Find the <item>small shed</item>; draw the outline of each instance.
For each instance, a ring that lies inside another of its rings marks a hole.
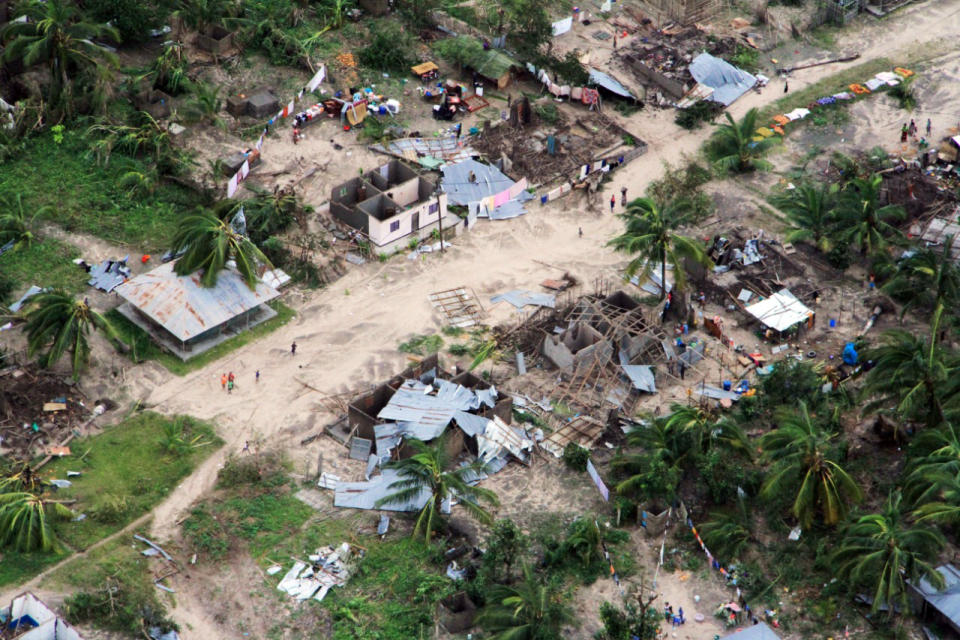
[[[935,568],[944,580],[944,585],[942,589],[935,588],[928,579],[923,578],[915,583],[909,583],[911,604],[921,620],[934,622],[946,628],[951,629],[955,637],[960,637],[960,570],[951,564],[945,564]]]
[[[276,289],[259,280],[252,290],[233,267],[220,271],[215,286],[207,288],[200,284],[200,272],[180,277],[174,271],[174,262],[169,262],[129,280],[115,289],[116,293],[127,302],[117,309],[121,314],[144,330],[163,346],[184,361],[235,335],[276,315],[275,311],[266,304],[280,295]]]
[[[484,78],[496,84],[497,89],[503,89],[510,84],[512,70],[520,66],[518,62],[513,59],[501,50],[495,49],[479,50],[465,65]]]
[[[730,635],[724,637],[724,640],[781,640],[779,636],[764,622],[758,622],[758,623],[748,627],[739,630]]]

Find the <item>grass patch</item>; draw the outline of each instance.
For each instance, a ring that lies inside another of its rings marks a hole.
[[[52,238],[42,238],[33,243],[30,247],[9,251],[0,257],[0,272],[13,279],[17,292],[21,292],[33,285],[44,287],[61,287],[72,293],[80,292],[86,288],[88,274],[71,261],[75,258],[80,257],[79,250],[71,245]]]
[[[77,503],[70,507],[88,516],[81,522],[70,521],[57,523],[55,527],[58,537],[73,550],[81,550],[122,528],[154,507],[185,477],[222,444],[208,424],[184,418],[186,435],[198,435],[209,444],[191,449],[182,456],[166,454],[161,442],[165,425],[172,423],[171,419],[152,412],[145,412],[130,418],[98,435],[73,441],[70,445],[73,455],[53,461],[41,470],[43,477],[65,479],[68,470],[83,472],[80,477],[71,478],[73,486],[57,491],[56,499],[77,499]],[[5,552],[0,567],[0,585],[19,583],[38,573],[44,568],[65,558],[70,554],[17,553]]]
[[[294,310],[281,302],[275,300],[268,303],[277,313],[275,317],[240,334],[185,362],[164,350],[151,339],[147,333],[124,317],[115,309],[108,312],[106,316],[113,324],[122,340],[131,347],[130,355],[134,362],[141,362],[147,360],[155,360],[173,373],[181,376],[203,367],[232,351],[261,337],[284,325],[297,314]]]
[[[398,350],[402,352],[418,355],[429,355],[437,352],[443,347],[444,341],[440,334],[425,335],[415,335],[408,340],[398,345]]]
[[[874,76],[878,72],[891,70],[896,65],[887,58],[877,58],[834,74],[806,88],[792,92],[777,100],[760,111],[758,122],[763,123],[768,121],[775,115],[787,112],[799,107],[805,107],[816,99],[848,89],[849,84],[862,83]],[[841,104],[851,104],[856,101],[846,101]],[[872,99],[872,94],[865,99]]]
[[[89,146],[81,131],[71,130],[64,133],[63,141],[58,145],[49,134],[34,137],[27,141],[21,154],[5,163],[0,176],[0,196],[20,194],[26,211],[30,212],[49,205],[51,209],[41,217],[70,230],[92,234],[113,243],[127,245],[138,250],[151,251],[165,249],[178,221],[185,211],[194,207],[197,197],[184,187],[161,183],[152,194],[133,196],[118,186],[121,176],[130,171],[146,171],[147,163],[115,153],[106,167],[101,167],[85,155]]]

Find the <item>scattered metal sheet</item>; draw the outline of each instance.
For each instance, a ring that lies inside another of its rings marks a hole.
[[[415,496],[402,503],[377,506],[377,502],[396,492],[389,487],[402,479],[397,471],[386,467],[380,475],[372,478],[365,482],[339,482],[335,492],[334,506],[372,510],[376,509],[388,511],[408,512],[420,510],[430,498],[430,492],[425,488]],[[445,499],[440,510],[449,514],[450,506],[450,501]]]
[[[381,536],[385,535],[388,532],[390,523],[390,517],[385,514],[380,514],[379,519],[377,530],[377,534]]]
[[[440,138],[403,138],[391,141],[386,144],[376,144],[369,146],[371,150],[405,159],[415,159],[422,156],[428,156],[450,162],[455,162],[470,159],[477,153],[472,147],[462,144],[456,135]]]
[[[721,400],[727,399],[726,400],[736,401],[740,398],[738,394],[732,391],[727,391],[723,389],[706,385],[697,386],[697,391],[700,395],[714,399]]]
[[[420,383],[408,380],[397,390],[377,416],[379,419],[395,420],[403,426],[403,435],[412,435],[422,440],[431,440],[441,435],[459,407],[427,393],[422,390],[414,387]]]
[[[561,457],[565,447],[572,442],[577,444],[587,449],[591,448],[604,431],[604,424],[592,417],[584,415],[579,415],[563,426],[549,435],[540,445],[556,457]]]
[[[474,292],[466,287],[459,287],[453,289],[432,293],[428,297],[434,307],[442,311],[451,326],[464,328],[478,325],[482,323],[484,312]]]
[[[514,429],[505,423],[499,417],[494,417],[488,424],[483,436],[477,436],[478,448],[478,458],[488,462],[494,458],[502,455],[504,449],[523,463],[527,462],[534,443],[531,439],[525,436],[522,431]]]
[[[127,265],[129,255],[121,260],[105,260],[99,264],[93,265],[90,267],[88,284],[100,290],[107,292],[111,292],[118,286],[122,284],[131,276],[131,272]]]
[[[633,384],[634,388],[651,393],[656,393],[656,389],[653,370],[651,365],[621,365],[625,373]]]
[[[317,484],[321,488],[335,490],[340,480],[338,476],[324,472],[322,472]]]
[[[19,312],[26,302],[32,297],[44,291],[44,289],[33,284],[21,297],[21,298],[9,306],[9,310],[15,313]]]
[[[555,294],[541,293],[525,290],[512,290],[504,293],[496,295],[490,298],[491,302],[495,304],[504,301],[508,302],[520,310],[526,305],[555,308],[556,302]]]
[[[363,257],[356,253],[352,252],[347,252],[345,258],[349,262],[356,265],[363,265],[366,261]]]
[[[749,302],[749,301],[753,295],[753,292],[747,289],[742,289],[737,297],[738,300],[745,303]]]
[[[694,366],[704,358],[705,348],[705,342],[698,342],[691,345],[687,345],[686,350],[678,356],[679,360],[689,366]]]
[[[459,427],[468,435],[472,437],[482,436],[486,430],[488,424],[490,420],[481,416],[463,411],[456,411],[454,415],[454,419]]]
[[[363,462],[367,461],[371,451],[372,443],[369,439],[354,436],[351,440],[349,457],[354,460],[363,461]]]
[[[515,218],[526,214],[527,212],[522,203],[516,200],[510,200],[496,207],[488,213],[487,217],[491,220],[502,220]]]

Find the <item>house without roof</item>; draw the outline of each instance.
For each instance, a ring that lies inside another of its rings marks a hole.
[[[442,224],[444,229],[452,228],[461,222],[460,218],[447,215],[447,194],[438,192],[436,182],[419,174],[398,159],[392,159],[380,167],[334,187],[330,198],[330,212],[334,217],[367,236],[375,253],[391,253],[407,245],[412,238],[424,239]]]

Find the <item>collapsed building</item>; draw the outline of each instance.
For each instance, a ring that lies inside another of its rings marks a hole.
[[[340,507],[409,511],[421,509],[428,497],[426,492],[400,504],[380,505],[379,501],[391,493],[390,486],[399,479],[396,470],[384,468],[374,477],[374,471],[389,461],[409,457],[414,452],[407,442],[412,439],[430,443],[444,437],[446,455],[465,464],[478,459],[486,463],[485,474],[499,472],[511,458],[528,465],[535,442],[524,429],[511,424],[514,399],[469,371],[451,373],[441,368],[437,356],[433,355],[350,402],[345,418],[327,428],[329,434],[349,446],[351,459],[367,462],[366,482],[321,481],[322,486],[335,489],[334,505]]]

